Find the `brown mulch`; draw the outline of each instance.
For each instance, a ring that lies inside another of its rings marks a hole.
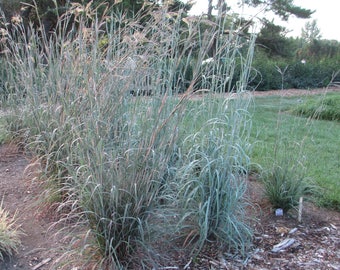
[[[282,96],[286,97],[297,96],[303,96],[320,94],[324,94],[334,92],[340,92],[340,86],[332,86],[334,87],[323,88],[311,89],[305,90],[307,89],[290,89],[276,90],[258,91],[244,92],[246,93],[254,95],[255,97],[276,96]],[[206,92],[201,92],[199,91],[190,96],[191,99],[197,99],[201,98],[208,93]],[[227,93],[223,94],[214,94],[218,97],[234,97],[232,96],[236,93]]]
[[[297,211],[291,211],[281,216],[276,216],[272,208],[263,195],[262,185],[254,178],[250,178],[248,182],[248,195],[250,200],[254,206],[249,213],[253,221],[252,226],[254,233],[253,246],[245,259],[228,253],[217,250],[213,243],[207,246],[200,256],[190,263],[188,269],[228,269],[232,270],[245,269],[263,270],[282,269],[318,269],[323,270],[336,269],[340,269],[340,213],[329,209],[320,208],[310,203],[304,203],[302,219],[299,223]],[[274,247],[289,238],[292,244],[277,252]],[[181,267],[177,269],[185,269]]]
[[[334,92],[338,92],[340,91],[340,87],[328,87],[330,88],[311,89],[307,90],[303,89],[287,89],[279,90],[259,91],[255,91],[254,94],[256,96],[272,96],[276,95],[285,96],[304,96],[309,95],[322,94]]]

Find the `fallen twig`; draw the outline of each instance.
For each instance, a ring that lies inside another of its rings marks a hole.
[[[32,270],[36,270],[43,266],[44,265],[51,261],[51,258],[47,258],[32,268]]]

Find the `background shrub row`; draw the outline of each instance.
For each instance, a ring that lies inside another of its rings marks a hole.
[[[282,78],[283,80],[283,88],[286,89],[293,88],[300,89],[319,88],[326,87],[332,80],[339,83],[340,79],[339,73],[335,78],[332,78],[333,74],[339,69],[340,63],[338,59],[329,59],[309,61],[307,60],[304,64],[300,61],[294,60],[271,59],[267,57],[262,57],[259,54],[255,55],[253,66],[253,74],[252,79],[249,84],[249,88],[261,91],[282,89]],[[285,70],[284,74],[279,73]]]

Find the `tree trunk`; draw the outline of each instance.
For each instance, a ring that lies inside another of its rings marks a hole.
[[[227,9],[227,5],[225,1],[226,0],[219,0],[218,3],[217,8],[220,16],[221,15],[222,17],[226,15]]]
[[[209,21],[210,20],[212,19],[212,11],[213,9],[212,0],[208,0],[208,12],[207,13]]]

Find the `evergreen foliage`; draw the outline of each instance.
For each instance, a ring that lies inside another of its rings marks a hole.
[[[293,15],[299,18],[309,18],[314,12],[314,11],[297,6],[294,4],[294,0],[245,0],[245,3],[252,6],[256,7],[261,6],[265,7],[266,12],[267,11],[271,11],[285,20],[288,20],[289,16]]]

